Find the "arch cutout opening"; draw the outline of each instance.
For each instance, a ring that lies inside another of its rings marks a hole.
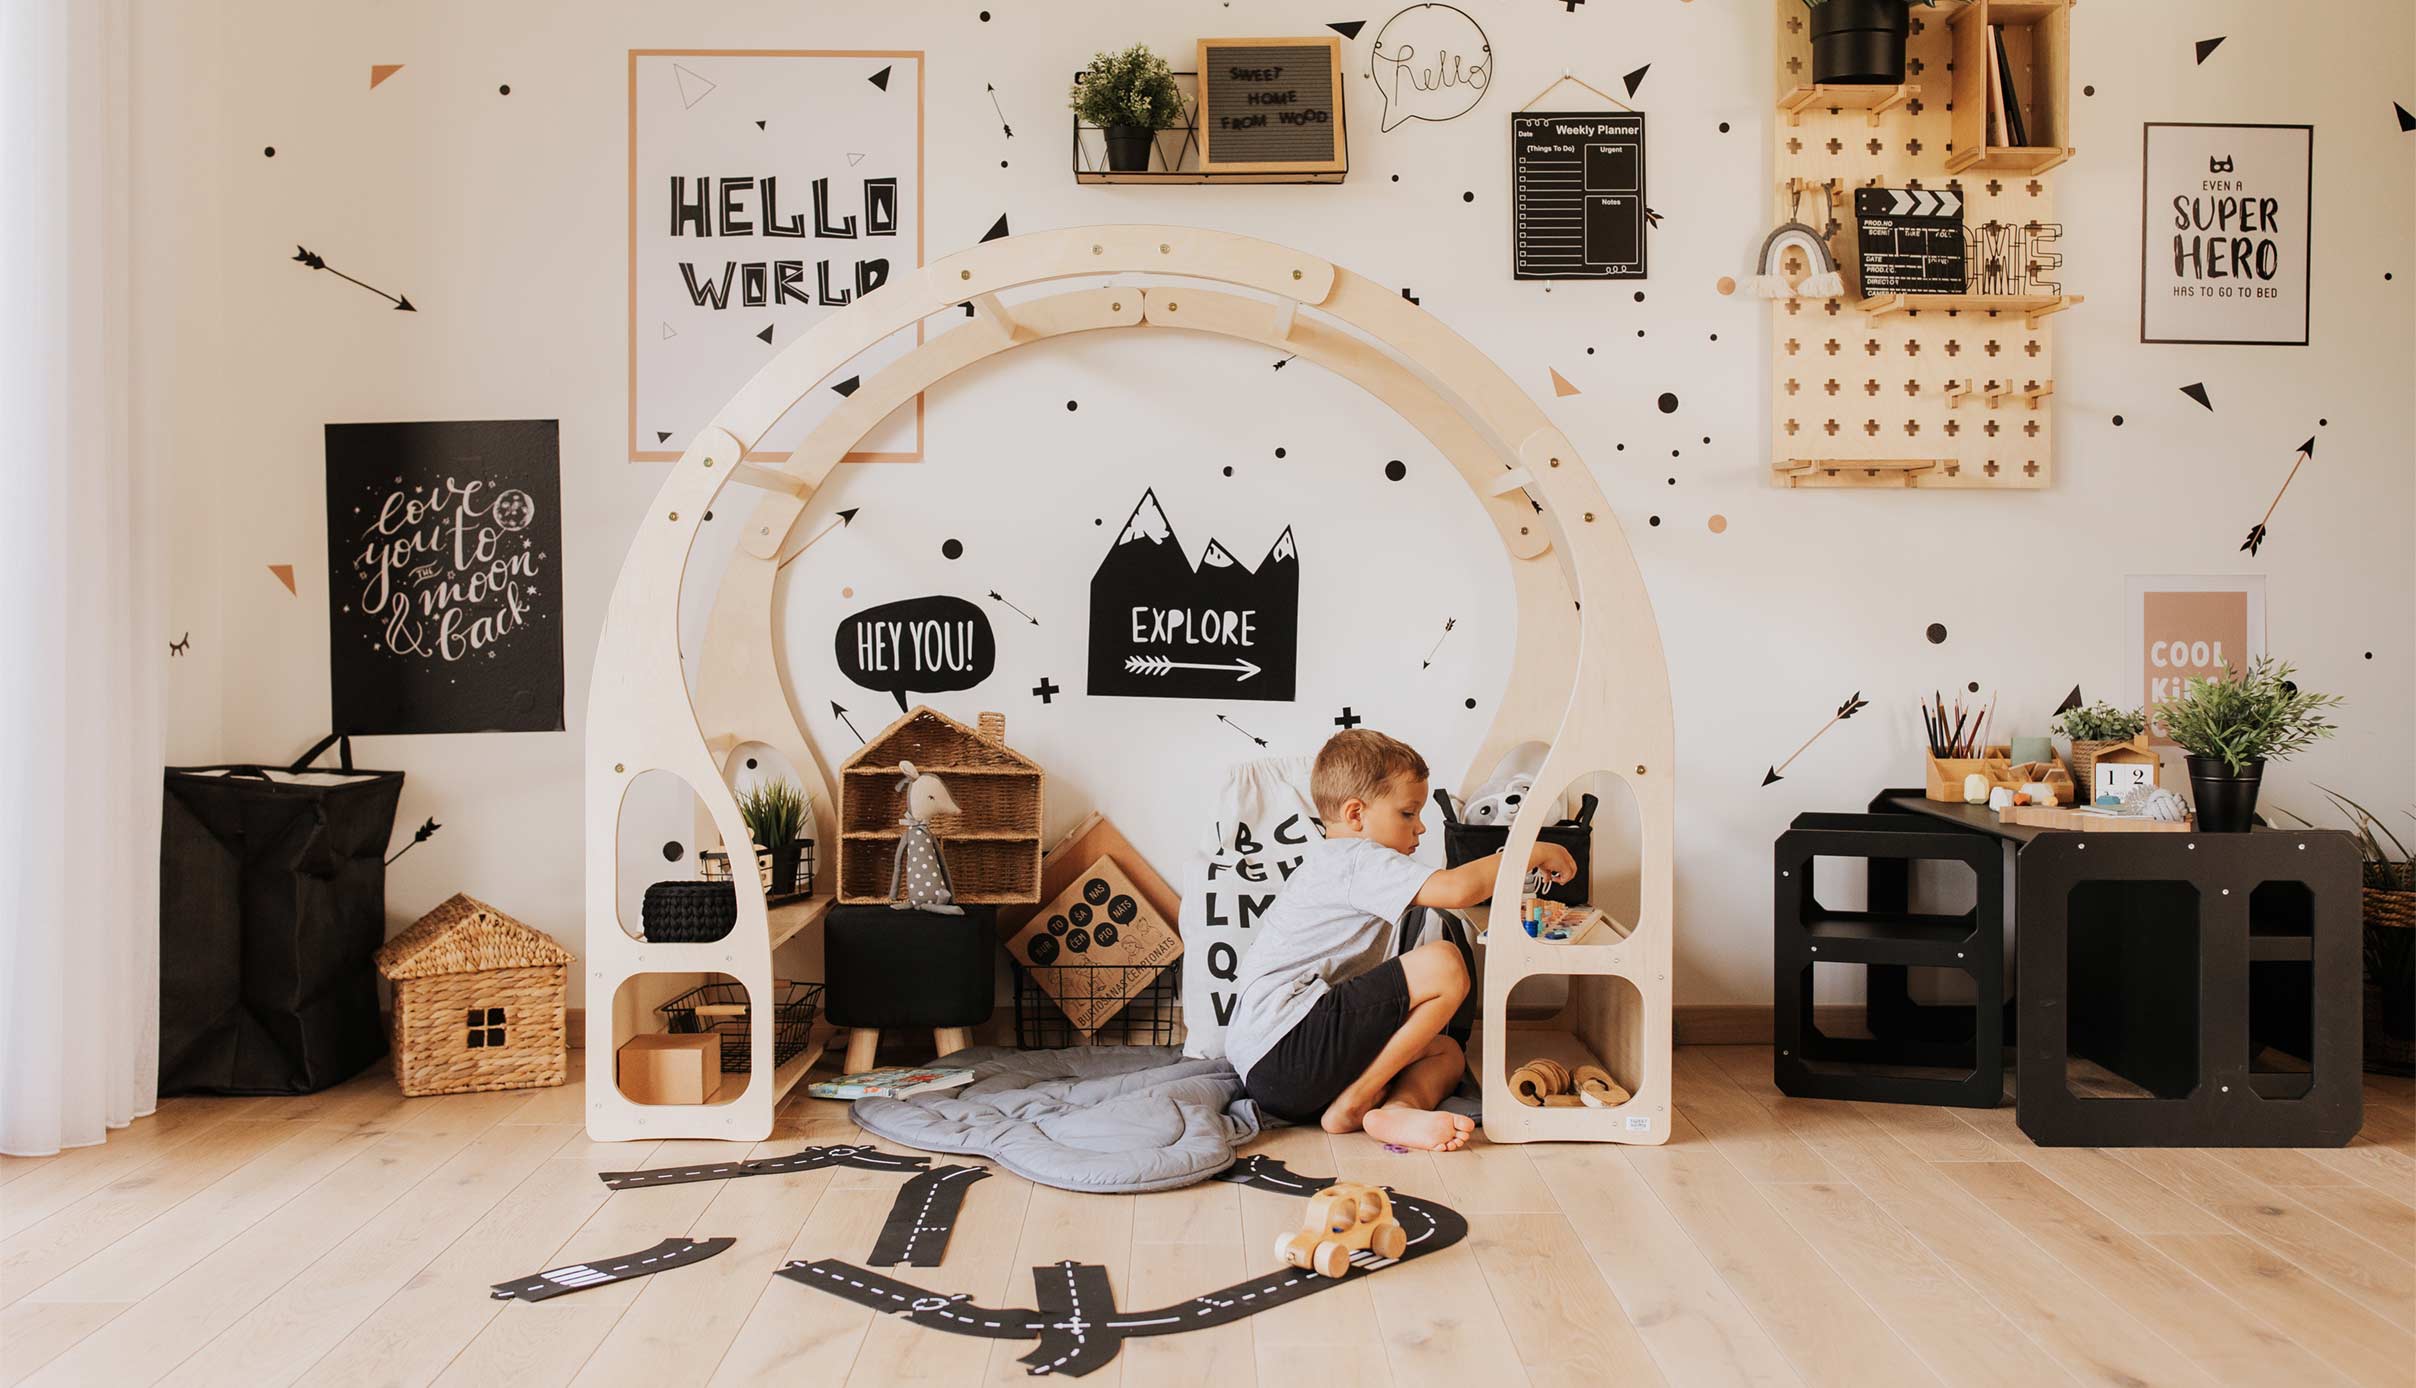
[[[654,943],[711,943],[726,937],[735,919],[735,903],[720,907],[698,898],[710,895],[701,885],[712,864],[704,854],[720,847],[720,837],[703,801],[679,774],[657,768],[632,776],[622,794],[615,834],[615,920],[629,938]],[[698,884],[678,891],[649,893],[662,883]]]
[[[1583,1066],[1601,1069],[1634,1100],[1650,1097],[1657,1104],[1663,1098],[1644,1094],[1646,1005],[1638,988],[1623,976],[1603,974],[1535,974],[1512,985],[1504,1013],[1513,1019],[1502,1037],[1502,1077],[1516,1093],[1520,1069],[1539,1059],[1554,1061],[1574,1078]],[[1573,1104],[1556,1104],[1547,1098],[1539,1107],[1593,1107],[1578,1096]]]

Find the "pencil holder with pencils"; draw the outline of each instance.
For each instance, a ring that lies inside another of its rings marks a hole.
[[[2000,785],[2018,790],[2009,745],[1992,745],[1987,739],[1993,719],[1994,697],[1984,706],[1966,705],[1959,695],[1951,709],[1941,695],[1919,704],[1927,743],[1925,799],[1959,804],[1966,801],[1966,781],[1971,775],[1981,776],[1992,789]]]
[[[1932,752],[1927,758],[1925,798],[1934,801],[1960,803],[1965,801],[1965,783],[1968,776],[1976,774],[1983,776],[1992,788],[1999,786],[2019,788],[2013,774],[2009,746],[1996,746],[1978,750],[1980,754],[1966,757],[1941,757]]]

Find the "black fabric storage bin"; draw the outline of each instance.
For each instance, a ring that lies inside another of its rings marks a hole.
[[[826,1017],[841,1028],[968,1027],[988,1021],[994,1006],[995,909],[967,906],[963,917],[895,909],[882,905],[832,906],[825,923]]]
[[[1573,857],[1576,871],[1568,882],[1550,886],[1540,895],[1545,899],[1573,906],[1587,905],[1590,892],[1590,824],[1599,801],[1591,793],[1582,797],[1579,816],[1543,827],[1538,840],[1559,845]],[[1510,833],[1509,825],[1472,825],[1448,820],[1443,827],[1447,866],[1453,867],[1504,850]]]
[[[384,864],[404,773],[350,770],[297,773],[306,779],[275,779],[265,767],[247,765],[166,769],[161,856],[159,1093],[287,1094],[317,1092],[357,1075],[387,1052],[373,957],[385,937]]]

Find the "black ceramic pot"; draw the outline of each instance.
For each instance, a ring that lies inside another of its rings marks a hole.
[[[1154,131],[1146,127],[1128,126],[1113,126],[1105,128],[1104,135],[1109,170],[1117,172],[1145,171],[1149,167]]]
[[[1813,59],[1813,81],[1822,84],[1861,85],[1895,85],[1905,80],[1906,46],[1910,23],[1907,0],[1825,0],[1810,8],[1810,29]]]
[[[805,840],[794,840],[786,844],[773,846],[769,852],[771,867],[771,884],[766,898],[776,901],[798,895],[798,883]]]
[[[2254,825],[2263,760],[2251,761],[2235,774],[2223,760],[2189,755],[2185,758],[2195,801],[2198,829],[2202,832],[2246,832]]]

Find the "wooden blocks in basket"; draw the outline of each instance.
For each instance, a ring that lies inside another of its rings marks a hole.
[[[1004,715],[981,713],[978,728],[968,727],[928,707],[917,707],[873,736],[841,765],[839,797],[838,901],[847,905],[889,902],[892,867],[901,838],[905,804],[898,764],[910,760],[919,771],[940,776],[962,813],[938,817],[933,823],[958,905],[1028,904],[1040,900],[1043,817],[1043,773],[1039,765],[1004,745]]]

